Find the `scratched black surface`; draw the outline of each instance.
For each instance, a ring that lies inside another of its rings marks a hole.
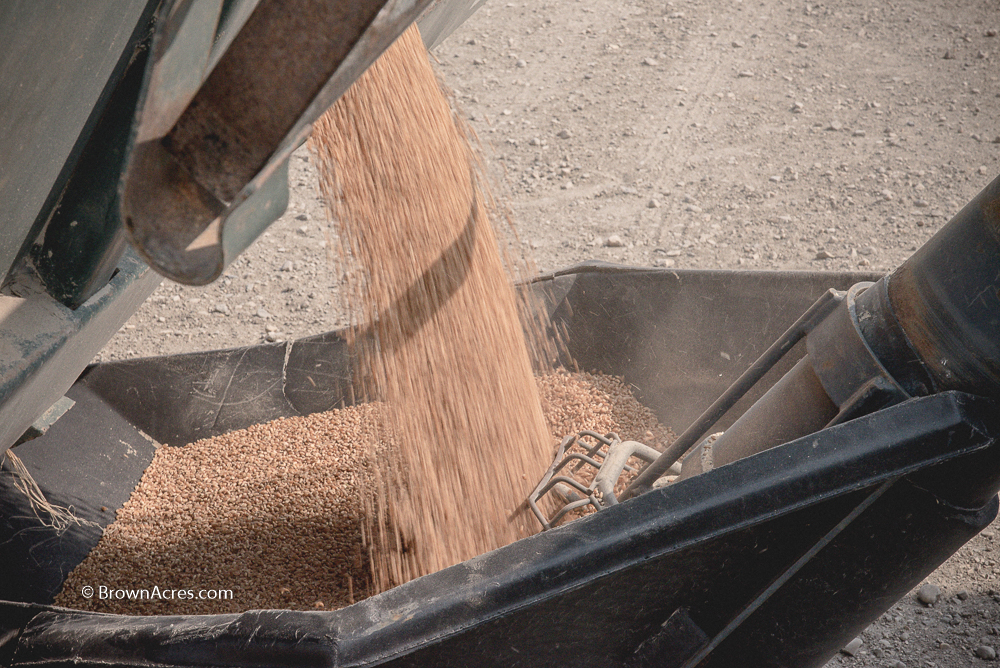
[[[350,366],[346,345],[341,333],[333,332],[295,341],[224,350],[113,362],[90,367],[79,381],[113,404],[122,415],[160,442],[171,445],[181,445],[274,419],[325,411],[353,401]]]
[[[553,314],[554,325],[569,332],[568,348],[581,370],[596,370],[622,376],[642,403],[654,410],[661,422],[679,433],[688,426],[827,289],[845,290],[857,282],[877,280],[879,276],[869,273],[797,272],[749,272],[682,270],[639,270],[603,265],[583,268]],[[718,423],[718,430],[729,426],[806,352],[801,342]]]

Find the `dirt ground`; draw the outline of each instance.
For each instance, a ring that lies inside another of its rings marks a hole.
[[[768,270],[892,270],[1000,172],[999,15],[995,0],[806,3],[801,0],[611,0],[527,2],[492,0],[433,53],[441,77],[454,89],[456,104],[482,140],[497,194],[513,209],[523,245],[543,272],[594,258],[639,266]],[[329,263],[327,222],[308,152],[298,151],[291,166],[292,199],[288,212],[213,286],[192,289],[165,282],[100,355],[103,360],[242,345],[297,337],[341,327],[347,322],[339,297],[343,279]],[[1000,554],[993,529],[984,532],[928,579],[943,591],[937,603],[926,607],[910,594],[867,630],[855,655],[834,658],[832,666],[969,666],[1000,648]]]

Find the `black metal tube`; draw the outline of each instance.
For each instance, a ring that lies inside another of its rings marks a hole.
[[[1000,178],[997,178],[888,278],[888,298],[910,346],[930,372],[938,391],[953,389],[995,398],[1000,396]]]
[[[863,292],[857,299],[858,316],[856,320],[860,334],[876,359],[880,362],[888,374],[911,396],[925,396],[935,392],[935,384],[926,367],[912,348],[892,308],[888,294],[888,274]]]

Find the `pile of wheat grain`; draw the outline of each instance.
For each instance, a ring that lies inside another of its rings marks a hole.
[[[651,410],[639,402],[624,384],[621,378],[597,373],[571,373],[561,370],[539,376],[537,381],[543,409],[550,432],[557,438],[587,430],[604,434],[615,432],[624,440],[635,440],[662,451],[675,437],[672,431],[660,424]]]
[[[322,606],[341,607],[349,603],[349,589],[364,588],[368,570],[360,549],[359,483],[367,471],[366,458],[388,442],[378,404],[363,404],[343,410],[279,420],[179,447],[160,447],[135,490],[84,562],[73,571],[56,600],[57,604],[100,611],[150,614],[231,612],[257,608],[305,609]],[[83,599],[81,590],[88,585],[97,589],[102,585],[114,589],[233,589],[233,600],[117,600]]]
[[[368,564],[363,561],[360,525],[362,484],[371,473],[368,457],[395,446],[383,426],[379,404],[365,404],[320,414],[279,420],[183,446],[159,448],[138,486],[89,556],[71,573],[56,600],[57,605],[96,611],[135,614],[209,614],[267,608],[290,609],[336,609],[371,594]],[[616,431],[627,439],[648,433],[669,436],[649,410],[639,404],[618,379],[602,375],[555,373],[537,379],[548,423],[554,426],[549,442],[554,445],[563,435],[581,430]],[[233,590],[231,600],[162,599],[130,600],[84,598],[82,588],[88,586],[121,589]],[[497,490],[492,485],[470,497],[473,506]]]

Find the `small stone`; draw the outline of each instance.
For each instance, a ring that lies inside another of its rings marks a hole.
[[[503,109],[501,113],[502,115],[507,116],[511,115],[512,113],[513,112],[509,109]]]
[[[655,266],[667,268],[671,267],[675,265],[675,260],[671,258],[657,258],[654,263]]]
[[[869,256],[875,253],[875,248],[869,245],[862,247],[857,251],[862,255]]]
[[[900,660],[897,660],[890,664],[890,668],[906,668],[906,666],[904,662]]]
[[[227,304],[223,303],[216,303],[212,308],[212,312],[223,314],[229,314],[230,310]]]
[[[928,583],[921,586],[917,594],[917,598],[919,602],[925,605],[933,605],[939,599],[941,592],[940,588],[933,584]]]
[[[922,199],[918,199],[913,202],[915,207],[921,208],[925,208],[929,206],[929,201]]]
[[[887,189],[881,191],[881,195],[885,200],[889,201],[893,200],[895,196],[893,192]]]
[[[301,221],[307,221],[309,220],[309,216],[307,214],[303,213],[296,216],[295,219]]]
[[[999,144],[1000,144],[1000,135],[997,135],[992,141],[992,143]]]
[[[282,265],[278,271],[285,272],[291,272],[294,268],[294,262],[290,260],[286,260]]]
[[[984,166],[980,166],[977,171],[981,175],[987,175],[989,172],[988,168]]]
[[[561,185],[561,189],[566,190],[571,189],[574,187],[574,183],[571,181],[567,181]]]
[[[863,643],[862,639],[857,637],[852,640],[845,646],[841,650],[841,652],[848,655],[853,657],[857,654]]]
[[[782,181],[782,177],[779,175],[773,175],[769,177],[769,181],[775,183],[779,183]]]
[[[270,331],[272,332],[267,332],[265,336],[265,340],[269,342],[277,342],[281,340],[281,333],[277,331]]]
[[[661,207],[660,206],[660,202],[656,199],[654,198],[649,200],[647,204],[647,208],[653,209]]]
[[[646,66],[655,66],[659,63],[653,58],[647,57],[642,60],[642,64]]]
[[[739,71],[738,76],[740,78],[750,78],[754,77],[754,72],[750,70]]]
[[[733,41],[730,45],[734,48],[743,48],[744,44],[742,42],[738,41]]]
[[[522,59],[520,59],[516,61],[516,67],[521,68],[525,68],[527,65],[526,61]]]
[[[308,226],[304,225],[297,228],[297,233],[302,236],[306,236],[308,233]]]
[[[987,29],[984,33],[986,37],[994,37],[998,34],[996,29]]]
[[[987,645],[981,645],[976,648],[975,652],[976,656],[982,659],[987,660],[995,660],[997,656],[996,650],[992,647]]]
[[[863,137],[866,135],[866,131],[862,129],[857,129],[852,132],[852,136],[857,137]]]
[[[955,59],[955,56],[953,52],[949,49],[947,49],[943,55],[943,59],[949,60],[951,59]]]
[[[959,600],[964,601],[968,599],[969,595],[968,591],[963,589],[956,593],[956,596]]]
[[[325,607],[325,606],[323,602],[324,601],[318,600],[313,603],[313,608],[317,609],[321,609]]]
[[[572,133],[567,129],[562,129],[557,133],[557,137],[561,138],[562,139],[567,139],[572,137]]]
[[[613,235],[615,234],[609,236],[607,240],[604,242],[604,246],[613,248],[624,247],[625,244],[619,235]]]
[[[694,204],[689,204],[685,206],[685,211],[693,213],[701,213],[703,209],[699,206]]]
[[[538,138],[533,138],[529,141],[529,145],[534,146],[540,146],[542,141]]]
[[[485,65],[485,60],[481,59],[474,59],[473,61],[473,65],[477,66],[481,66]]]
[[[804,109],[804,105],[800,102],[797,101],[792,104],[791,111],[794,113],[801,113]]]
[[[262,307],[256,311],[255,316],[262,319],[267,319],[271,318],[271,314]]]
[[[816,254],[814,259],[818,260],[822,260],[833,259],[835,256],[825,250],[819,250]]]
[[[795,45],[799,48],[808,48],[809,44],[805,42],[801,41]]]
[[[108,510],[109,509],[105,506],[101,506],[100,508],[101,512],[107,512]]]
[[[840,122],[835,120],[830,122],[826,129],[830,131],[839,131],[843,129],[843,124]]]

